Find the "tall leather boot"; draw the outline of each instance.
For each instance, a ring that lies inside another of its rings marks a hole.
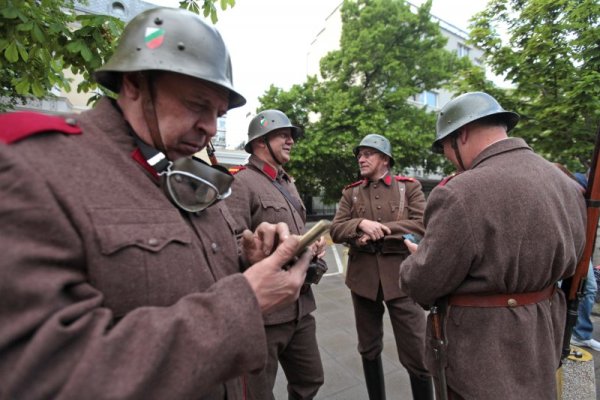
[[[377,358],[373,360],[369,360],[363,357],[362,360],[369,400],[386,400],[384,377],[381,356],[377,356]]]
[[[434,400],[432,377],[421,378],[410,374],[410,378],[411,388],[414,400]]]

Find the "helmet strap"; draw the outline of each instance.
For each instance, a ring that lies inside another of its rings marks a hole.
[[[454,151],[456,157],[460,167],[464,172],[466,169],[462,160],[458,146],[458,135],[454,135],[450,138],[451,142],[451,146]]]
[[[275,155],[268,139],[268,134],[264,136],[263,135],[263,140],[271,156],[275,162],[279,165],[283,165],[283,164]]]
[[[158,123],[158,118],[156,114],[156,109],[154,103],[155,94],[154,87],[151,76],[142,73],[138,75],[140,78],[139,80],[140,90],[142,97],[142,107],[145,121],[149,130],[152,141],[153,141],[154,147],[166,155],[166,149],[162,140]]]

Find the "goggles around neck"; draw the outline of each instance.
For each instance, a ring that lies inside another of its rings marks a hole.
[[[165,154],[157,150],[136,138],[137,143],[140,150],[147,162],[156,172],[161,180],[161,185],[166,195],[176,206],[185,211],[193,213],[202,211],[215,203],[228,197],[231,193],[231,185],[234,178],[225,168],[217,165],[212,167],[197,157],[184,157],[174,161],[168,160]]]

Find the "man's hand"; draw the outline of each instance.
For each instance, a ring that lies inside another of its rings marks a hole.
[[[407,239],[404,239],[404,243],[408,249],[411,254],[412,254],[417,251],[418,247],[419,246],[415,243]]]
[[[263,314],[276,310],[290,304],[298,298],[300,290],[304,282],[309,262],[314,256],[312,250],[305,251],[295,264],[285,271],[282,267],[291,260],[299,244],[299,236],[294,235],[290,235],[276,248],[272,255],[255,264],[245,271],[244,274],[248,280],[256,296]]]
[[[315,253],[316,257],[321,258],[325,255],[326,247],[326,241],[324,236],[321,236],[318,240],[311,245],[311,249],[314,255]]]
[[[366,219],[364,219],[359,223],[358,228],[365,234],[368,238],[364,240],[369,240],[376,241],[382,238],[387,234],[391,234],[390,228],[378,222]]]
[[[273,224],[262,222],[256,229],[254,233],[249,230],[245,230],[242,235],[241,245],[244,259],[250,264],[256,263],[269,256],[278,243],[283,242],[290,235],[288,226],[284,223]]]

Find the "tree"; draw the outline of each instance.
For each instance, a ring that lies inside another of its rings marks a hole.
[[[503,76],[514,85],[514,89],[502,91],[494,88],[503,105],[519,112],[523,118],[515,130],[515,135],[525,138],[533,148],[551,161],[560,162],[572,170],[583,171],[589,166],[596,130],[600,121],[600,5],[596,0],[492,0],[486,9],[475,17],[471,29],[472,43],[484,51],[486,64],[498,75]],[[489,83],[475,72],[463,77],[466,90],[489,88]]]
[[[97,87],[91,78],[91,72],[103,64],[112,53],[116,42],[123,28],[123,22],[113,17],[101,15],[76,15],[74,0],[42,0],[36,1],[0,0],[0,100],[0,110],[10,108],[30,97],[41,99],[50,96],[50,90],[55,87],[70,91],[70,83],[65,74],[65,70],[82,75],[84,79],[77,87],[78,93],[92,90]],[[217,18],[215,4],[217,0],[203,0],[202,9],[205,16],[210,16],[214,22]],[[180,2],[180,6],[196,12],[201,12],[196,0],[185,0]],[[235,4],[235,0],[219,0],[222,9]]]
[[[312,79],[285,92],[272,87],[260,100],[263,107],[279,108],[294,120],[306,125],[307,131],[306,137],[298,143],[289,168],[293,174],[300,176],[298,188],[305,194],[316,195],[324,193],[324,200],[332,202],[337,201],[344,185],[356,180],[358,169],[352,150],[367,133],[380,133],[390,138],[397,167],[419,166],[434,172],[441,164],[441,157],[432,154],[429,149],[434,137],[436,115],[408,100],[424,91],[440,88],[460,69],[467,67],[467,61],[444,49],[446,42],[438,26],[430,17],[431,0],[427,2],[414,13],[406,2],[395,0],[358,0],[344,2],[342,9],[342,32],[339,50],[331,52],[320,61],[322,81]],[[311,121],[308,117],[312,113],[319,116]]]

